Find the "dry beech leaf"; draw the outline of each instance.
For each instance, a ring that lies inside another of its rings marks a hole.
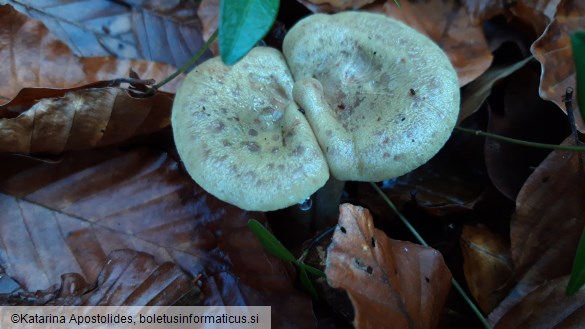
[[[499,307],[490,314],[490,320],[496,322],[512,306],[543,282],[569,274],[575,254],[577,244],[585,223],[585,205],[584,172],[579,170],[578,152],[553,151],[538,167],[528,179],[522,188],[516,200],[516,210],[511,219],[511,247],[512,257],[516,270],[516,276],[519,281]],[[574,145],[573,141],[565,141],[562,145]]]
[[[505,329],[532,328],[536,329],[561,328],[583,328],[583,323],[585,323],[585,290],[581,289],[574,295],[570,297],[566,296],[565,291],[568,281],[568,276],[564,276],[547,282],[540,286],[524,298],[505,315],[498,323],[495,329]]]
[[[407,1],[401,1],[401,8],[397,8],[394,2],[389,0],[383,6],[375,5],[368,6],[363,9],[370,11],[382,12],[389,16],[402,21],[422,33],[428,36],[434,41],[446,52],[458,75],[460,86],[463,86],[474,80],[487,70],[491,64],[493,58],[491,51],[483,33],[481,25],[473,25],[464,7],[452,0],[434,0],[413,2]]]
[[[13,155],[0,155],[0,213],[0,266],[27,291],[42,290],[59,283],[62,273],[79,273],[89,282],[96,280],[108,254],[117,249],[130,249],[151,254],[158,263],[171,262],[176,264],[191,277],[201,276],[205,305],[272,305],[272,326],[277,327],[289,327],[310,328],[315,326],[310,299],[295,289],[290,276],[284,264],[266,251],[247,227],[248,218],[265,220],[262,214],[245,212],[212,197],[195,184],[167,154],[143,149],[126,152],[103,149],[89,152],[68,152],[59,163],[51,164]]]
[[[117,83],[104,81],[68,90],[24,89],[10,103],[0,106],[0,152],[58,154],[70,150],[77,150],[105,146],[125,141],[133,137],[153,132],[169,126],[172,103],[172,95],[162,92],[146,98],[133,97],[126,89],[111,86]]]
[[[204,40],[207,41],[211,36],[218,28],[219,20],[220,4],[220,0],[202,0],[198,7],[197,14],[202,23],[202,35]],[[219,41],[216,39],[210,46],[210,50],[214,56],[219,56]]]
[[[532,26],[537,35],[541,35],[545,30],[549,23],[553,20],[557,10],[557,7],[561,0],[519,0],[514,2],[512,6],[509,8],[511,13],[523,21]]]
[[[196,1],[147,1],[139,2],[99,0],[38,0],[24,4],[20,1],[8,0],[7,3],[26,15],[43,22],[57,37],[68,45],[78,57],[112,56],[127,59],[141,59],[169,64],[179,67],[188,61],[199,49],[203,44],[201,33],[201,25],[197,18]]]
[[[362,7],[375,1],[376,0],[296,0],[313,12],[337,12],[345,10],[356,10]]]
[[[115,79],[128,76],[130,70],[135,71],[141,78],[161,81],[175,71],[174,66],[163,64],[137,60],[120,60],[110,57],[79,58],[74,55],[68,47],[47,30],[43,24],[19,13],[9,5],[0,6],[0,30],[4,31],[0,36],[0,56],[3,60],[0,70],[0,104],[5,103],[16,95],[22,88],[31,87],[60,88],[69,88],[97,81]],[[160,89],[171,93],[175,91],[181,79],[175,79]]]
[[[150,254],[129,250],[116,250],[109,254],[103,267],[95,282],[89,283],[78,273],[68,273],[61,276],[61,283],[43,291],[38,291],[33,294],[26,292],[0,295],[0,302],[4,305],[47,305],[84,306],[105,305],[109,306],[126,305],[174,305],[182,296],[198,291],[198,287],[193,284],[190,279],[179,267],[169,262],[158,265]]]
[[[531,57],[525,59],[513,64],[494,66],[489,69],[476,79],[468,84],[462,91],[461,100],[461,108],[458,120],[458,122],[461,122],[479,109],[491,93],[493,86],[500,80],[504,79],[521,68],[533,58]]]
[[[509,244],[501,237],[485,228],[469,226],[467,225],[463,227],[460,240],[464,262],[464,272],[468,287],[472,295],[484,312],[489,313],[507,294],[513,273],[513,267],[510,256]]]
[[[532,44],[531,51],[536,59],[541,63],[542,69],[540,88],[540,94],[543,99],[552,101],[564,111],[566,110],[563,100],[567,88],[576,88],[575,66],[572,57],[572,53],[570,39],[570,33],[585,28],[585,3],[581,0],[562,0],[559,4],[555,18],[548,26],[543,35]],[[578,108],[575,99],[573,108],[578,129],[582,132],[585,132],[585,124]]]
[[[538,95],[539,71],[530,65],[518,71],[501,86],[499,100],[490,102],[487,132],[518,139],[549,144],[558,144],[562,142],[569,132],[566,117],[550,102],[542,100]],[[518,193],[527,179],[550,152],[547,150],[508,143],[489,138],[485,139],[484,156],[486,169],[492,183],[500,192],[512,201],[516,200]]]
[[[368,210],[361,207],[348,204],[341,204],[339,222],[328,250],[325,273],[330,286],[346,290],[352,302],[355,311],[354,326],[358,328],[382,328],[390,326],[397,328],[433,328],[437,326],[442,309],[450,288],[451,273],[446,266],[440,253],[433,249],[408,242],[391,240],[381,231],[374,227],[372,218]]]

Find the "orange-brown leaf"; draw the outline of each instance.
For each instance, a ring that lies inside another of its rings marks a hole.
[[[160,81],[174,72],[174,66],[138,60],[119,60],[112,57],[77,58],[67,46],[50,33],[42,23],[31,19],[19,13],[9,5],[0,6],[0,30],[4,31],[0,36],[0,57],[2,61],[0,68],[0,104],[5,103],[16,95],[22,88],[31,87],[60,88],[69,88],[97,81],[127,77],[131,69],[142,78]],[[162,90],[171,92],[175,91],[180,79],[176,80],[164,86]]]
[[[483,311],[488,313],[506,296],[513,272],[513,267],[510,256],[510,251],[509,246],[503,238],[485,228],[470,226],[464,226],[461,236],[461,245],[464,261],[464,272],[468,286],[473,296]]]
[[[128,140],[132,137],[156,131],[169,126],[172,103],[172,95],[161,92],[147,98],[135,98],[126,90],[119,87],[110,87],[110,82],[101,82],[68,90],[25,89],[15,98],[7,104],[0,106],[0,152],[57,154],[70,150],[78,150],[110,145]]]
[[[325,271],[328,282],[332,287],[345,289],[350,297],[355,311],[354,326],[358,328],[381,328],[391,326],[397,328],[434,328],[437,324],[450,287],[451,274],[442,257],[436,250],[411,243],[389,239],[382,231],[374,228],[372,218],[368,210],[361,207],[348,204],[341,204],[339,222],[328,251]]]
[[[197,1],[121,1],[99,0],[40,0],[30,1],[4,0],[26,15],[42,22],[61,40],[73,50],[76,56],[83,57],[110,56],[127,59],[141,59],[169,64],[179,67],[186,63],[198,50],[203,44],[200,31],[200,24],[196,16]]]
[[[531,291],[544,282],[569,274],[579,239],[585,223],[585,199],[584,178],[585,172],[579,169],[578,152],[553,151],[538,167],[527,180],[517,197],[516,204],[516,210],[511,219],[511,249],[512,257],[516,270],[515,274],[519,281],[510,294],[490,316],[494,322],[507,312],[509,308],[515,304]],[[574,145],[570,137],[563,145]]]
[[[182,171],[178,163],[167,154],[145,149],[123,152],[106,149],[87,152],[68,152],[59,163],[52,164],[12,155],[0,155],[0,233],[1,267],[28,291],[41,290],[59,282],[62,273],[79,272],[89,282],[96,280],[108,254],[117,249],[130,249],[151,254],[157,262],[173,262],[192,277],[201,276],[205,305],[271,305],[273,326],[314,327],[314,321],[310,299],[296,290],[284,264],[266,251],[247,227],[248,218],[265,220],[262,214],[245,212],[222,202],[207,194]]]
[[[510,310],[498,323],[495,329],[539,328],[582,328],[585,321],[585,290],[581,289],[574,295],[570,297],[566,296],[565,291],[568,281],[568,276],[549,281],[540,286],[528,295],[519,303]]]
[[[376,0],[296,0],[298,1],[310,10],[314,12],[337,12],[345,10],[356,10],[362,7],[375,1]]]
[[[570,38],[571,33],[584,28],[585,24],[585,2],[578,0],[562,0],[559,5],[555,18],[548,26],[544,34],[532,45],[531,50],[536,59],[541,63],[542,69],[540,88],[540,94],[543,99],[552,101],[564,111],[567,111],[563,99],[567,88],[576,88],[575,68],[572,57]],[[585,124],[582,117],[574,100],[573,105],[577,126],[581,132],[585,132]]]

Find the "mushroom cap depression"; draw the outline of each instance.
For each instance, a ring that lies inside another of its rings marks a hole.
[[[303,19],[290,30],[284,39],[283,48],[284,54],[295,81],[293,92],[294,99],[306,112],[306,116],[326,157],[331,175],[340,180],[369,181],[379,181],[399,176],[408,172],[427,162],[442,147],[449,137],[457,120],[460,100],[458,78],[447,56],[432,40],[400,22],[380,14],[360,12],[345,12],[333,15],[317,14]]]
[[[292,99],[292,78],[282,54],[273,48],[259,47],[254,49],[238,63],[232,66],[225,66],[219,57],[208,60],[189,73],[179,89],[173,105],[172,122],[174,137],[177,149],[189,174],[202,188],[222,200],[247,210],[269,211],[284,208],[304,200],[325,184],[329,176],[327,165],[320,148],[306,119]]]

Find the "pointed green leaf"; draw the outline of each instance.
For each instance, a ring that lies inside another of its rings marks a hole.
[[[303,286],[311,296],[314,300],[318,299],[318,295],[317,292],[309,278],[306,271],[304,267],[300,266],[302,267],[299,267],[299,274],[300,280]]]
[[[254,219],[248,220],[248,225],[252,231],[260,241],[263,246],[270,252],[276,256],[283,260],[294,262],[296,261],[295,257],[286,249],[274,235],[259,222]]]
[[[309,265],[303,264],[305,263],[299,263],[298,266],[305,269],[308,272],[315,276],[325,278],[326,276],[324,272],[320,270]]]
[[[235,63],[248,53],[250,49],[262,39],[275,21],[279,6],[279,0],[221,0],[220,9],[219,38],[219,48],[222,61],[229,66]]]
[[[582,118],[585,118],[585,31],[577,31],[571,35],[571,39],[573,58],[575,63],[576,71],[576,84],[577,100],[581,114]]]
[[[569,282],[566,289],[566,294],[570,296],[577,292],[580,288],[585,282],[585,229],[584,229],[581,236],[578,246],[576,255],[574,261]]]

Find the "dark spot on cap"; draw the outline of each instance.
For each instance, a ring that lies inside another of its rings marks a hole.
[[[367,266],[366,271],[367,273],[371,275],[372,273],[373,275],[373,268],[371,266]]]
[[[381,117],[378,117],[377,120],[379,123],[381,121]]]
[[[223,121],[214,121],[213,124],[212,128],[214,132],[218,133],[222,131],[225,127],[225,123],[224,125]]]
[[[301,156],[304,152],[304,147],[299,145],[300,146],[298,146],[293,150],[292,154],[295,156]]]
[[[393,158],[393,160],[398,161],[402,158],[401,157],[400,155],[395,155]]]
[[[251,136],[257,136],[258,134],[258,132],[254,129],[249,129],[248,134]]]
[[[346,234],[347,233],[346,229],[342,226],[340,226],[340,229],[342,233]]]
[[[416,95],[416,94],[415,90],[411,88],[409,91],[412,96]]]
[[[425,277],[425,280],[428,284],[430,282],[430,278],[429,277]]]
[[[223,146],[224,146],[228,147],[234,145],[229,141],[224,139],[222,142]]]
[[[305,110],[302,108],[297,109],[303,114],[305,114]]]
[[[260,151],[260,146],[255,142],[245,142],[245,144],[249,151],[253,152],[257,152]]]
[[[344,103],[339,103],[341,104],[337,105],[337,108],[340,110],[345,110],[346,106]]]

